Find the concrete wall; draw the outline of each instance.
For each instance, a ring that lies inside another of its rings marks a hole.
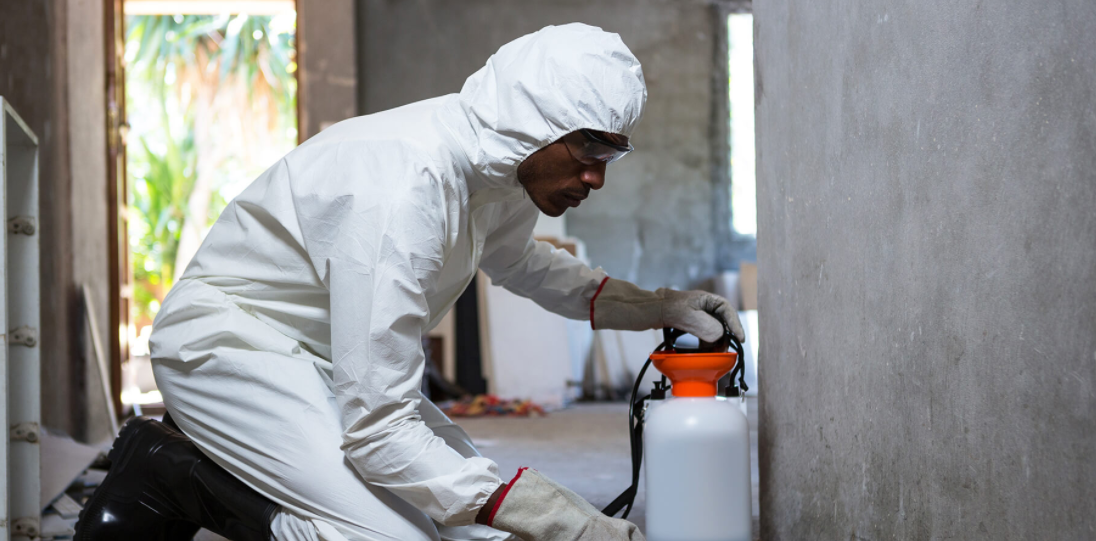
[[[296,0],[298,19],[297,59],[299,67],[298,76],[298,120],[300,141],[306,140],[328,126],[357,114],[357,75],[355,35],[354,0]]]
[[[99,381],[84,343],[84,315],[78,285],[87,283],[94,301],[102,343],[109,344],[106,235],[106,136],[104,82],[103,33],[104,6],[101,0],[32,0],[4,3],[0,10],[0,94],[7,98],[36,133],[40,143],[40,211],[42,311],[42,423],[84,439],[100,440],[109,428]]]
[[[638,151],[609,168],[606,187],[577,209],[567,212],[567,232],[586,241],[592,264],[603,266],[611,275],[651,287],[668,285],[687,286],[715,271],[717,234],[713,221],[718,175],[726,176],[726,95],[724,23],[717,2],[656,0],[570,0],[515,2],[504,0],[424,1],[358,0],[358,27],[360,74],[360,112],[369,113],[460,90],[465,78],[479,68],[504,43],[550,24],[582,22],[619,33],[642,63],[650,95],[645,116],[632,140]]]
[[[67,183],[57,182],[66,167],[64,147],[67,139],[58,137],[56,127],[63,110],[51,89],[57,87],[65,71],[58,70],[52,52],[57,46],[60,33],[54,32],[65,10],[58,8],[55,1],[5,2],[0,20],[0,92],[14,107],[39,139],[40,209],[41,223],[38,230],[41,236],[42,332],[44,337],[57,333],[58,327],[49,324],[65,320],[68,308],[63,290],[57,289],[58,277],[69,257],[58,262],[57,256],[72,248],[61,237],[66,237],[70,230],[47,217],[54,217],[55,201],[67,199]],[[67,343],[41,339],[43,371],[43,381],[66,382],[51,389],[49,400],[43,396],[42,415],[45,425],[71,430],[69,422],[72,411],[69,390],[71,379]],[[68,213],[61,213],[61,219],[65,219]]]
[[[761,343],[761,510],[763,539],[1093,539],[1096,527],[1096,173],[1096,4],[1086,0],[1036,0],[966,3],[945,2],[768,0],[755,3]]]

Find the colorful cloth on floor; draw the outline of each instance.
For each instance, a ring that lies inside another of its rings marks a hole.
[[[546,415],[545,410],[539,405],[530,400],[512,399],[501,399],[491,394],[483,394],[472,397],[468,397],[458,400],[439,404],[444,413],[451,417],[509,416],[519,417],[538,416]]]

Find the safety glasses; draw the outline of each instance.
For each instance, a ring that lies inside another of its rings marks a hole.
[[[617,144],[589,129],[581,129],[562,138],[569,151],[576,160],[586,165],[596,165],[600,163],[612,163],[635,149],[631,144]]]

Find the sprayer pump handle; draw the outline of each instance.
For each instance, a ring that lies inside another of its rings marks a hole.
[[[699,346],[695,348],[679,348],[675,347],[677,339],[688,333],[683,330],[668,327],[663,329],[664,343],[665,350],[669,351],[671,350],[681,353],[721,353],[726,352],[738,341],[726,329],[724,333],[716,342],[705,342],[701,339]]]
[[[663,328],[664,345],[667,350],[673,349],[676,340],[685,334],[687,334],[685,331],[668,327]]]

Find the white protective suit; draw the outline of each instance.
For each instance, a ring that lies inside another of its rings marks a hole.
[[[310,139],[265,172],[226,208],[157,315],[151,341],[155,376],[172,417],[201,450],[239,478],[283,507],[273,522],[276,539],[438,539],[504,539],[507,534],[473,523],[476,514],[501,482],[495,463],[478,455],[466,434],[419,393],[425,363],[420,338],[448,311],[480,267],[496,283],[570,319],[589,319],[590,301],[606,275],[531,237],[539,212],[516,181],[516,168],[526,157],[570,132],[586,128],[631,136],[641,116],[647,93],[639,63],[618,36],[584,24],[546,28],[506,44],[457,93],[342,122]]]

